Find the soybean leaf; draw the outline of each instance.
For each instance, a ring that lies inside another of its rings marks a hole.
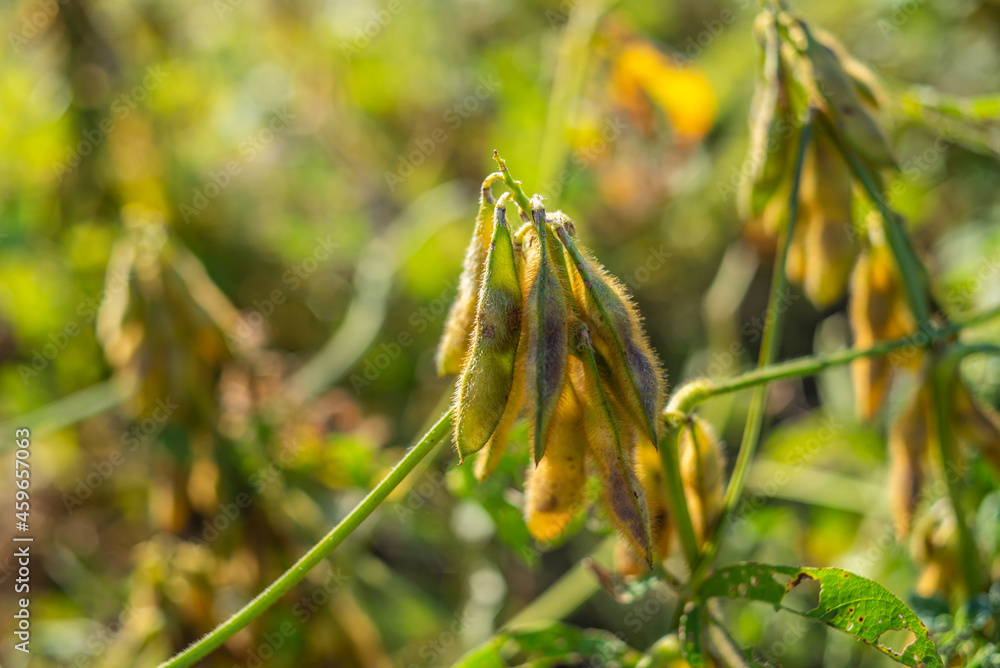
[[[479,647],[470,651],[454,664],[455,668],[509,668],[515,666],[595,665],[618,666],[625,668],[634,668],[642,657],[641,653],[625,644],[617,636],[605,631],[593,629],[583,629],[558,622],[545,622],[503,631]]]
[[[702,652],[701,641],[701,608],[689,605],[681,619],[679,633],[682,652],[685,659],[692,668],[704,668],[705,662]]]
[[[915,613],[884,587],[876,582],[837,568],[804,568],[746,563],[719,569],[699,587],[698,594],[703,598],[721,597],[742,598],[770,603],[777,609],[784,609],[810,619],[821,621],[870,645],[902,664],[915,668],[943,668],[943,663],[926,628]],[[818,604],[810,610],[796,610],[784,599],[788,593],[808,581],[816,581],[820,587]],[[899,630],[912,632],[914,638],[904,649],[896,651],[886,644],[885,634]]]

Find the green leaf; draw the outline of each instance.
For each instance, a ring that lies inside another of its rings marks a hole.
[[[810,619],[821,621],[870,645],[902,664],[916,668],[943,668],[943,663],[926,628],[915,613],[884,587],[876,582],[837,568],[803,568],[746,563],[720,569],[711,575],[699,588],[698,593],[702,598],[722,597],[743,598],[770,603],[777,609],[784,609]],[[817,607],[807,611],[793,609],[783,601],[788,593],[810,579],[821,585]],[[899,653],[879,642],[884,633],[894,630],[909,630],[916,638]]]
[[[455,668],[506,668],[517,666],[600,665],[634,668],[642,657],[641,653],[625,644],[617,636],[605,631],[593,629],[582,629],[558,622],[545,622],[504,631],[476,649],[472,650],[454,664]]]
[[[701,608],[689,605],[680,621],[680,629],[679,634],[683,656],[692,668],[704,668],[705,662],[702,652],[701,643]]]

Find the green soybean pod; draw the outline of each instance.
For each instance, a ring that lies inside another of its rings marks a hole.
[[[493,231],[494,201],[490,193],[490,185],[503,176],[494,172],[483,181],[479,207],[472,236],[467,249],[455,301],[450,308],[436,353],[437,372],[441,376],[458,374],[468,351],[475,318],[483,270]]]
[[[576,376],[585,407],[584,418],[588,451],[601,476],[603,501],[609,516],[619,535],[634,553],[651,568],[654,553],[650,515],[644,490],[636,473],[634,459],[639,433],[633,424],[621,416],[622,411],[602,385],[601,372],[587,326],[581,325],[578,333],[582,360],[577,363],[579,370]]]
[[[582,314],[597,351],[608,361],[610,375],[619,392],[627,412],[656,446],[658,439],[659,414],[665,402],[664,373],[657,357],[651,347],[642,326],[638,310],[622,284],[610,274],[573,240],[566,227],[557,227],[559,238],[569,255],[576,269],[573,286],[578,302],[583,305]]]
[[[520,335],[522,302],[521,290],[514,262],[514,254],[510,231],[507,225],[505,207],[507,197],[505,193],[495,207],[493,233],[486,258],[482,282],[479,293],[472,345],[466,360],[457,389],[456,404],[455,439],[460,459],[481,449],[490,439],[501,420],[511,394],[515,373],[515,363]]]
[[[526,351],[526,392],[535,463],[539,463],[544,453],[552,416],[556,409],[562,389],[567,377],[568,359],[568,331],[569,313],[565,294],[557,273],[557,265],[551,247],[556,242],[548,238],[545,212],[537,195],[532,201],[532,216],[535,227],[534,243],[526,248],[526,271],[530,276],[530,289],[525,303]]]

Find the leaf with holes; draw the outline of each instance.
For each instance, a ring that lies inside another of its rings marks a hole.
[[[605,631],[593,629],[584,629],[557,622],[547,622],[507,630],[500,633],[484,644],[466,654],[454,664],[455,668],[506,668],[512,666],[535,665],[614,665],[623,668],[633,668],[642,657],[641,653],[624,643],[615,635]]]
[[[679,634],[681,643],[681,647],[684,658],[692,668],[703,668],[706,664],[702,653],[701,642],[701,608],[693,606],[689,604],[680,622]]]
[[[803,568],[746,563],[722,568],[711,575],[700,587],[698,593],[703,598],[721,597],[742,598],[770,603],[777,609],[787,610],[811,619],[821,621],[870,645],[902,664],[915,668],[943,668],[943,663],[926,628],[914,612],[884,587],[876,582],[837,568]],[[795,609],[785,597],[792,591],[811,580],[820,586],[817,606],[807,610]],[[914,638],[897,651],[889,644],[888,637],[898,635],[899,631],[908,631]]]

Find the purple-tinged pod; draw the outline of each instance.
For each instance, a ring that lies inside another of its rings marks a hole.
[[[568,328],[569,314],[563,288],[558,276],[556,259],[553,252],[556,241],[549,238],[544,209],[536,195],[531,213],[535,227],[534,235],[525,237],[525,274],[530,280],[530,288],[525,301],[524,316],[526,351],[525,357],[527,406],[535,463],[539,462],[543,456],[552,417],[567,377],[568,359]]]
[[[460,459],[483,448],[493,435],[503,416],[512,392],[521,327],[522,307],[522,294],[515,266],[513,247],[505,209],[507,195],[503,195],[495,208],[493,232],[486,259],[479,295],[472,345],[466,359],[456,393],[455,439]]]
[[[610,519],[622,540],[635,554],[651,568],[654,552],[649,510],[643,488],[635,471],[635,451],[640,433],[631,420],[624,418],[622,409],[609,394],[603,384],[597,356],[587,327],[582,324],[578,332],[581,355],[579,370],[575,377],[585,407],[584,414],[588,451],[601,478],[603,500]]]
[[[623,285],[579,246],[564,226],[557,228],[560,239],[576,269],[573,275],[573,289],[584,323],[588,326],[595,350],[608,362],[611,380],[628,414],[647,435],[653,444],[657,445],[660,422],[659,414],[665,403],[664,373],[643,329],[639,312]]]

